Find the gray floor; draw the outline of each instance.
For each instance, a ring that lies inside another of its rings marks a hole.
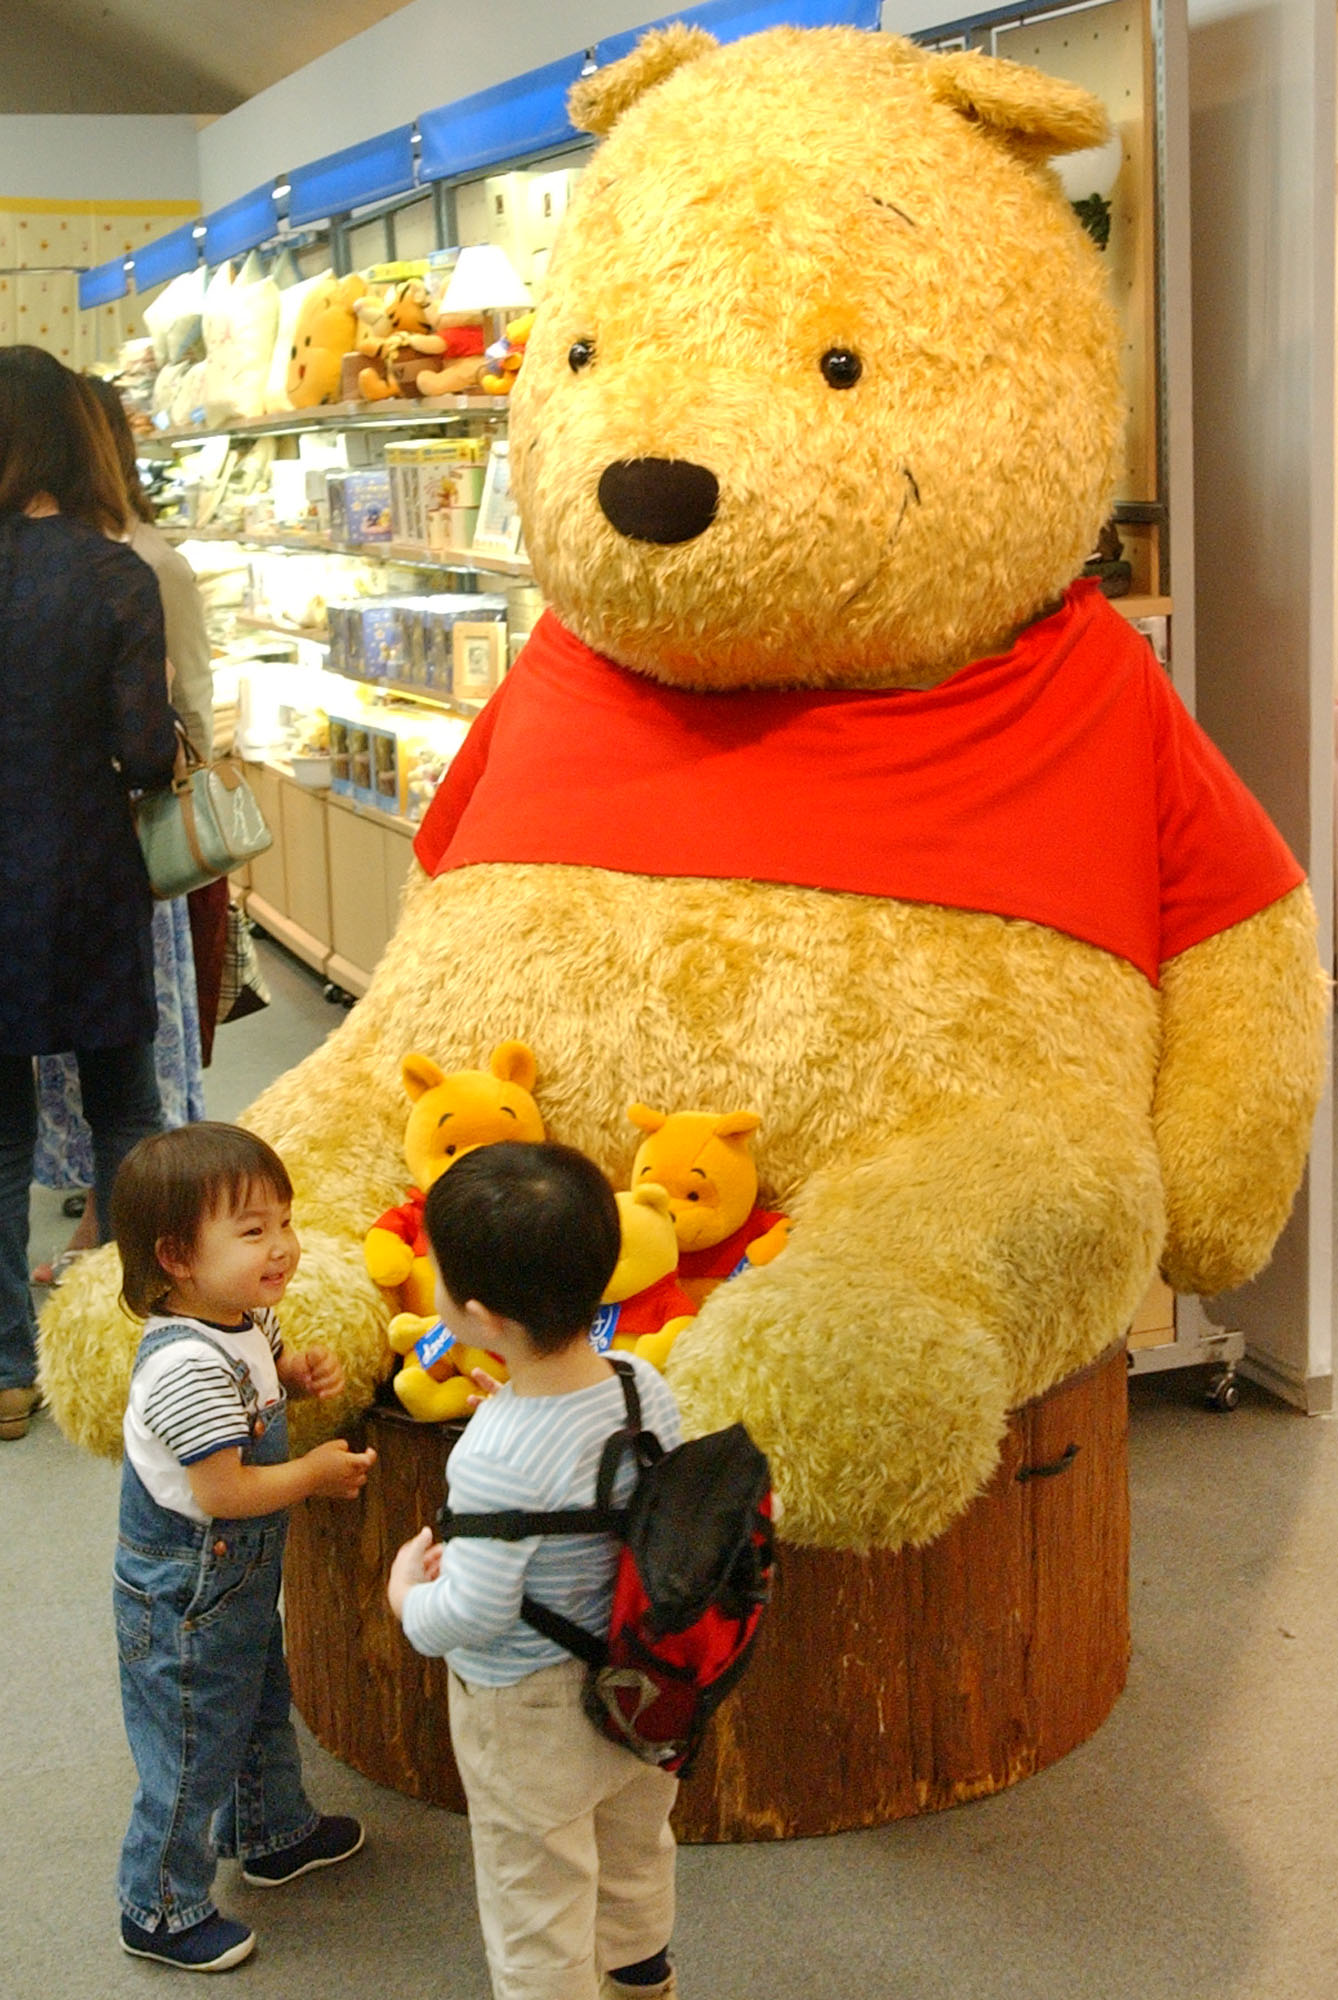
[[[1327,2000],[1338,1988],[1338,1596],[1333,1587],[1338,1523],[1338,1431],[1328,1420],[1304,1419],[1249,1391],[1233,1416],[1204,1413],[1192,1376],[1135,1383],[1132,1432],[1134,1656],[1129,1688],[1099,1735],[1056,1767],[994,1799],[881,1831],[799,1843],[682,1852],[677,1953],[684,2000],[1229,2000]],[[0,1677],[9,1724],[0,1745],[0,2000],[114,2000],[155,1992],[175,1974],[126,1960],[118,1950],[111,1877],[133,1780],[119,1720],[107,1584],[114,1530],[117,1471],[72,1450],[43,1418],[22,1444],[0,1446]],[[310,1789],[324,1808],[359,1811],[369,1823],[368,1849],[353,1864],[278,1892],[248,1891],[221,1871],[222,1904],[257,1925],[261,1948],[234,1980],[254,2000],[294,2000],[310,1982],[324,2000],[487,2000],[462,1822],[366,1783],[308,1743]],[[222,1033],[210,1082],[211,1111],[227,1117],[338,1020],[302,969],[267,951],[276,1005]],[[66,1229],[52,1200],[35,1212],[35,1252]]]

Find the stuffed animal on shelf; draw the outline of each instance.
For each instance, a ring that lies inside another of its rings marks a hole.
[[[415,1181],[402,1203],[384,1212],[363,1237],[364,1260],[369,1277],[382,1289],[395,1292],[401,1311],[425,1316],[433,1310],[434,1287],[422,1221],[426,1195],[433,1182],[457,1159],[478,1146],[502,1139],[543,1140],[544,1124],[531,1093],[538,1072],[532,1051],[522,1042],[504,1041],[492,1050],[487,1069],[444,1072],[430,1057],[412,1052],[401,1064],[401,1083],[413,1106],[404,1130],[403,1154]]]
[[[411,398],[420,394],[418,375],[435,367],[447,348],[443,337],[433,330],[427,289],[419,279],[408,279],[392,287],[380,300],[365,300],[359,310],[365,328],[357,349],[374,364],[359,371],[358,386],[364,400],[377,401],[393,397]]]
[[[769,1458],[791,1542],[851,1550],[928,1542],[993,1476],[1009,1411],[1086,1365],[1122,1336],[1158,1265],[1177,1289],[1214,1294],[1266,1263],[1300,1182],[1322,1080],[1328,1003],[1303,874],[1116,609],[1078,575],[1112,507],[1126,406],[1106,270],[1046,161],[1104,138],[1106,114],[1086,91],[1015,62],[846,29],[772,30],[724,46],[678,23],[576,86],[573,119],[603,139],[573,195],[510,404],[511,479],[546,613],[448,772],[416,838],[418,864],[369,992],[333,1035],[246,1114],[289,1164],[306,1257],[284,1307],[285,1331],[328,1341],[360,1384],[382,1364],[385,1312],[362,1268],[361,1228],[398,1186],[395,1066],[406,1047],[450,1047],[475,1062],[505,1033],[544,1048],[543,1116],[624,1185],[631,1160],[627,1102],[757,1110],[760,1185],[797,1224],[785,1254],[716,1288],[675,1344],[666,1370],[692,1432],[743,1420]],[[97,1360],[117,1318],[115,1252],[83,1257],[43,1314],[42,1379],[61,1426],[102,1436],[124,1368]]]
[[[719,1114],[697,1111],[667,1114],[635,1102],[627,1113],[633,1124],[647,1134],[634,1157],[631,1179],[634,1190],[644,1183],[657,1184],[666,1191],[679,1247],[678,1279],[698,1301],[719,1282],[770,1262],[786,1246],[790,1225],[784,1214],[757,1205],[758,1176],[747,1141],[762,1121],[751,1110]]]
[[[679,1248],[669,1194],[663,1187],[644,1179],[637,1187],[617,1192],[621,1240],[620,1256],[591,1330],[592,1343],[602,1352],[610,1347],[635,1351],[662,1370],[673,1341],[696,1313],[696,1304],[678,1282]]]
[[[319,280],[303,297],[293,332],[286,382],[286,401],[297,410],[336,400],[340,389],[343,357],[354,347],[357,335],[356,305],[367,291],[366,281],[356,274],[337,279],[331,274]]]
[[[486,349],[487,368],[480,375],[479,386],[484,392],[500,395],[509,395],[523,363],[527,341],[535,321],[535,312],[529,311],[506,324],[503,338]]]
[[[443,343],[440,359],[434,364],[430,362],[417,376],[417,390],[420,395],[428,396],[467,393],[477,389],[488,364],[485,358],[485,336],[482,320],[476,315],[438,313],[434,328]]]
[[[407,1312],[393,1316],[386,1331],[391,1350],[404,1358],[392,1381],[393,1391],[407,1413],[420,1423],[458,1421],[469,1415],[469,1398],[479,1393],[472,1377],[474,1369],[483,1368],[497,1382],[509,1380],[509,1371],[501,1358],[492,1352],[459,1343],[433,1315]]]

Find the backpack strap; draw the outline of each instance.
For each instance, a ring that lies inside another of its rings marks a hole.
[[[624,1451],[630,1448],[641,1465],[649,1465],[664,1455],[659,1438],[644,1429],[634,1369],[623,1355],[606,1356],[622,1386],[627,1424],[611,1434],[603,1446],[596,1484],[595,1504],[588,1508],[532,1512],[509,1510],[477,1514],[458,1514],[443,1506],[436,1522],[442,1542],[460,1536],[516,1541],[536,1535],[608,1533],[621,1537],[627,1509],[612,1506],[612,1493]],[[519,1608],[522,1620],[595,1670],[607,1664],[608,1650],[605,1640],[525,1594]]]

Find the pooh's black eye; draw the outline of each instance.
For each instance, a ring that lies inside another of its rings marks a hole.
[[[863,364],[859,356],[849,349],[833,348],[823,354],[819,363],[822,374],[829,385],[835,389],[851,388],[861,377]]]
[[[593,340],[584,338],[576,341],[570,348],[568,358],[572,372],[578,372],[591,364],[595,355],[595,344]]]

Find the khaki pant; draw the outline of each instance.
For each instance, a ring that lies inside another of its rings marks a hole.
[[[574,1659],[538,1671],[507,1687],[491,1688],[450,1678],[449,1712],[454,1751],[468,1800],[480,1919],[496,2000],[597,2000],[600,1973],[649,1959],[669,1942],[674,1922],[675,1843],[668,1821],[678,1782],[601,1735],[579,1706],[585,1667]]]

